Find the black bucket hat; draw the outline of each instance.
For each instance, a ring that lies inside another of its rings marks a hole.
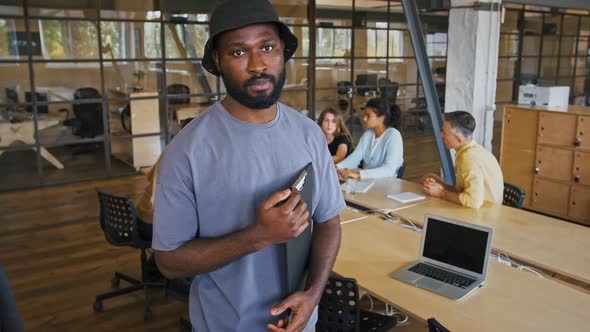
[[[298,43],[297,38],[284,23],[280,21],[272,5],[266,0],[224,0],[212,11],[210,22],[210,36],[204,48],[204,56],[202,62],[202,66],[208,71],[216,76],[220,75],[212,56],[214,45],[214,39],[225,32],[258,23],[275,23],[279,30],[280,37],[284,42],[284,61],[287,62],[297,49]]]

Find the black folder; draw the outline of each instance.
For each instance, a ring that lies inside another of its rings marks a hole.
[[[307,209],[309,213],[308,221],[309,225],[302,234],[286,243],[286,265],[287,287],[290,294],[298,290],[302,284],[303,278],[307,269],[310,254],[312,234],[311,211],[312,204],[313,182],[312,172],[314,168],[310,162],[299,175],[294,184],[295,187],[298,187],[300,195],[307,205]],[[297,186],[299,181],[303,180],[299,187]]]

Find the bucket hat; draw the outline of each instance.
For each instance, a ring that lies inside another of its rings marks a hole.
[[[297,49],[298,43],[297,38],[284,23],[280,21],[272,5],[266,0],[224,0],[212,11],[210,22],[210,36],[204,48],[204,56],[202,62],[202,66],[208,71],[216,76],[220,75],[213,59],[214,40],[223,33],[229,31],[254,24],[263,23],[275,23],[278,28],[280,37],[284,42],[284,61],[287,62]]]

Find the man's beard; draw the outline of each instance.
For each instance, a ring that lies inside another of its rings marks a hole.
[[[241,104],[251,109],[265,109],[270,107],[276,103],[279,98],[286,79],[286,70],[284,66],[279,76],[278,83],[274,76],[263,73],[249,79],[241,86],[236,82],[225,75],[221,69],[221,75],[226,89],[226,93]],[[271,93],[267,95],[262,91],[258,92],[255,96],[250,95],[247,90],[250,85],[256,84],[258,80],[268,80],[272,85],[272,89]]]

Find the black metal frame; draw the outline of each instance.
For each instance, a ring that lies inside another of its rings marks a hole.
[[[24,20],[27,38],[28,51],[26,57],[23,56],[13,60],[1,59],[0,64],[15,64],[20,63],[28,65],[30,89],[32,96],[32,103],[19,103],[32,106],[33,112],[35,135],[35,144],[15,147],[0,147],[0,151],[20,151],[35,148],[36,175],[39,179],[36,185],[24,185],[8,188],[0,188],[0,192],[28,189],[52,185],[63,185],[83,181],[115,178],[132,174],[137,174],[137,170],[124,174],[114,173],[111,167],[110,144],[112,140],[159,136],[163,148],[172,138],[169,127],[170,112],[167,101],[168,97],[166,89],[160,89],[161,93],[156,97],[124,98],[109,98],[106,93],[107,86],[105,82],[104,63],[119,62],[160,62],[162,72],[158,73],[158,83],[162,86],[167,86],[166,63],[172,61],[198,61],[202,58],[166,58],[165,30],[167,25],[180,24],[198,24],[207,25],[209,23],[191,20],[177,21],[166,17],[170,12],[156,2],[153,10],[162,10],[159,18],[151,20],[145,19],[134,19],[106,18],[100,13],[104,9],[101,0],[93,1],[94,7],[87,9],[97,14],[89,18],[60,16],[30,15],[30,10],[29,0],[25,0],[12,6],[22,8],[22,15],[4,15],[0,14],[0,18]],[[35,74],[33,66],[38,63],[95,63],[99,64],[100,78],[101,100],[96,100],[102,103],[104,133],[103,138],[95,139],[85,139],[57,144],[43,145],[43,147],[54,147],[72,144],[103,143],[105,158],[105,176],[88,178],[82,178],[75,180],[48,181],[43,170],[43,160],[39,152],[41,145],[38,136],[38,107],[56,104],[67,104],[78,103],[74,100],[63,102],[38,102],[36,96],[36,85]],[[97,25],[99,51],[98,59],[34,59],[31,50],[31,42],[32,38],[30,30],[31,20],[47,19],[65,21],[86,21]],[[105,59],[100,49],[102,46],[101,21],[132,22],[136,23],[147,22],[160,25],[160,43],[162,47],[161,56],[156,58],[143,58]],[[110,137],[108,103],[112,101],[130,101],[136,99],[148,99],[159,100],[160,110],[160,132],[137,135],[127,135],[120,137]],[[186,97],[207,96],[214,100],[219,100],[222,96],[220,79],[216,77],[216,89],[211,94],[197,93],[175,96],[178,97]],[[307,109],[311,109],[312,99],[309,98],[310,87],[294,89],[308,91]],[[306,59],[310,62],[310,54],[306,57],[293,57],[297,59]],[[286,24],[290,26],[310,26],[305,24]],[[314,73],[308,69],[308,77]]]
[[[577,74],[577,63],[580,58],[590,58],[590,56],[579,56],[577,52],[578,45],[582,38],[590,39],[590,36],[580,36],[581,21],[583,17],[590,17],[579,13],[573,13],[558,11],[541,11],[528,9],[523,5],[520,9],[514,8],[507,8],[506,11],[515,12],[519,12],[517,25],[518,29],[518,33],[502,32],[500,34],[501,38],[506,35],[517,35],[519,39],[518,44],[518,49],[516,55],[499,55],[499,59],[517,58],[512,78],[499,78],[496,82],[513,82],[512,95],[511,100],[497,100],[497,103],[508,103],[517,102],[518,98],[518,91],[521,80],[521,73],[523,59],[537,59],[537,69],[535,73],[538,80],[542,79],[541,75],[542,61],[545,58],[557,59],[555,74],[551,83],[557,85],[561,79],[566,79],[571,78],[570,87],[570,103],[575,98],[583,95],[576,95],[574,89],[576,78],[587,77],[585,73]],[[533,35],[540,38],[538,53],[535,55],[523,56],[524,36],[525,13],[538,13],[543,15],[542,24],[545,22],[545,15],[559,15],[560,27],[558,37],[558,48],[557,55],[543,56],[544,39],[547,35],[541,27],[541,33]],[[572,55],[562,56],[561,47],[564,37],[575,38],[576,50]],[[575,35],[564,33],[563,28],[566,16],[577,17],[577,27]],[[563,59],[574,60],[573,69],[569,75],[560,75],[560,64]]]

